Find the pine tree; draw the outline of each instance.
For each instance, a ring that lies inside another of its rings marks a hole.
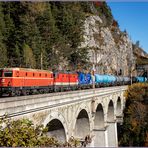
[[[24,57],[25,64],[26,66],[24,67],[35,68],[36,67],[36,63],[33,53],[32,49],[26,44],[25,43],[23,47]]]
[[[41,67],[40,62],[40,56],[39,56],[41,53],[41,45],[42,45],[40,33],[39,29],[37,25],[36,20],[38,16],[39,12],[37,9],[35,12],[34,8],[35,10],[36,3],[28,2],[21,2],[21,6],[22,4],[24,8],[25,6],[25,11],[24,15],[21,15],[20,18],[21,23],[20,25],[20,29],[22,32],[23,43],[28,45],[31,48],[36,61],[36,68],[40,68]]]
[[[38,16],[37,23],[37,24],[39,28],[40,34],[42,38],[41,45],[42,43],[41,52],[43,56],[43,66],[45,69],[50,68],[51,65],[55,64],[52,59],[53,58],[52,55],[52,49],[54,46],[54,45],[58,40],[58,31],[55,25],[55,21],[53,16],[52,15],[50,3],[45,3],[45,9],[42,14]]]
[[[3,13],[2,2],[0,2],[0,54],[1,52],[0,57],[0,67],[1,67],[7,66],[7,52],[4,42],[4,37],[5,33],[4,35],[5,32],[4,27],[5,29],[4,15]]]

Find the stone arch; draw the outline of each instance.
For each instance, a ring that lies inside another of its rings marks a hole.
[[[85,138],[86,136],[86,135],[90,134],[90,124],[89,120],[90,122],[88,112],[87,113],[86,109],[81,109],[79,113],[76,117],[76,120],[74,128],[74,137],[79,138]]]
[[[97,106],[94,120],[94,127],[98,129],[99,127],[99,129],[104,128],[104,114],[103,107],[101,103],[100,102]]]
[[[43,123],[44,127],[47,127],[47,125],[49,129],[48,131],[48,135],[50,135],[57,138],[60,142],[63,142],[68,141],[68,130],[65,118],[59,113],[57,112],[52,112],[51,114],[47,116]]]
[[[46,127],[48,127],[48,130],[47,135],[53,137],[54,137],[60,142],[66,142],[66,135],[64,127],[60,120],[56,119],[51,120],[49,123],[48,123]]]
[[[112,100],[110,100],[108,106],[107,117],[107,121],[110,122],[114,121],[114,105]]]
[[[122,107],[121,102],[121,98],[119,96],[116,103],[116,114],[118,117],[121,113]]]
[[[75,111],[75,116],[73,116],[73,121],[71,125],[72,125],[73,132],[72,133],[72,137],[74,135],[75,127],[77,119],[78,116],[81,111],[81,110],[85,109],[83,110],[87,110],[85,111],[87,112],[90,124],[90,128],[91,130],[93,125],[91,123],[91,118],[92,120],[91,116],[91,112],[90,114],[91,110],[90,109],[86,104],[82,103],[82,105],[81,103],[79,107],[78,105],[78,109],[77,107]]]

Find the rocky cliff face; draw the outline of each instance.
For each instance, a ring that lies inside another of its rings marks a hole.
[[[121,32],[118,26],[111,25],[110,27],[103,25],[103,21],[99,16],[95,15],[94,16],[90,16],[86,18],[84,25],[84,42],[82,43],[82,47],[87,47],[89,50],[90,63],[91,63],[93,69],[95,69],[97,73],[103,74],[107,73],[108,74],[120,74],[126,76],[130,75],[130,70],[134,69],[135,63],[135,58],[133,54],[132,42],[131,41],[128,36],[126,32]]]
[[[135,55],[135,56],[144,57],[142,58],[147,58],[148,60],[148,55],[141,47],[134,45],[133,46],[133,51]]]
[[[136,66],[135,75],[138,75],[147,76],[148,79],[148,55],[143,49],[136,45],[133,45],[133,49],[134,55],[136,59]]]

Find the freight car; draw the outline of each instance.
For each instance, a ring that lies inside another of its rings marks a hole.
[[[92,75],[89,73],[77,72],[78,78],[78,87],[79,89],[83,89],[92,88],[92,81],[93,83],[92,79]]]
[[[146,77],[138,76],[136,77],[132,77],[132,82],[135,83],[140,82],[144,82],[148,81]]]
[[[116,85],[116,77],[112,75],[103,75],[95,74],[95,83],[96,87],[109,86]]]

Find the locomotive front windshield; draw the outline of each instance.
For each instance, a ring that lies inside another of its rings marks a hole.
[[[5,71],[4,73],[4,77],[12,77],[12,71]]]

